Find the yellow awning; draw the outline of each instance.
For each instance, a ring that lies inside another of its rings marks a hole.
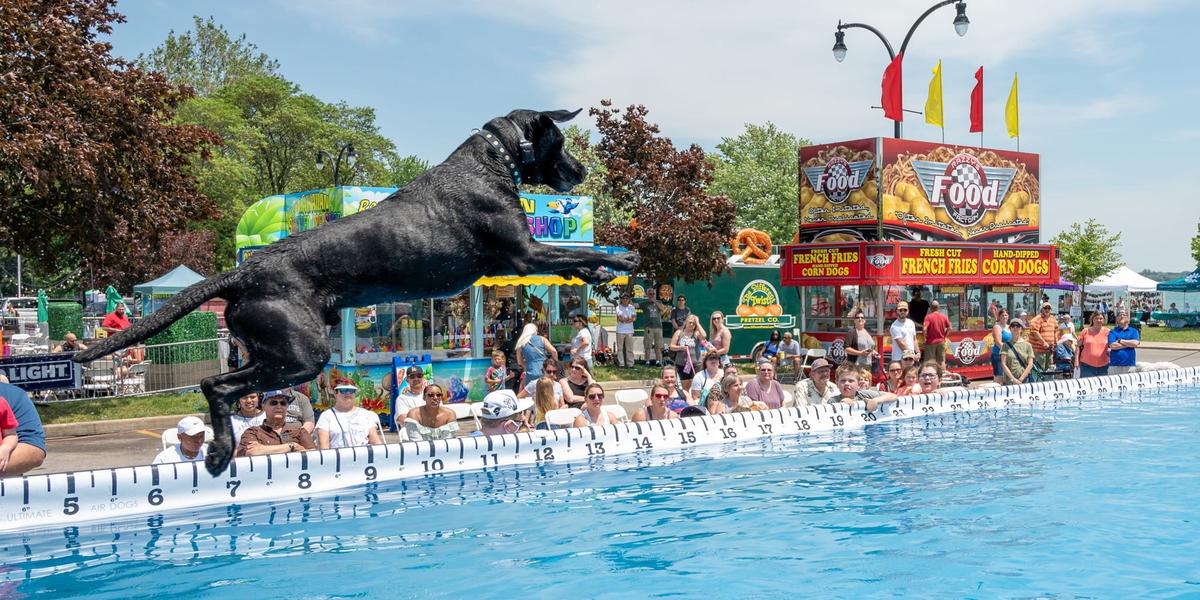
[[[584,285],[584,281],[574,277],[566,278],[555,275],[530,275],[528,276],[502,276],[484,277],[476,281],[473,286],[490,287],[501,287],[523,285]],[[624,285],[628,283],[628,276],[620,276],[610,281],[609,285]]]

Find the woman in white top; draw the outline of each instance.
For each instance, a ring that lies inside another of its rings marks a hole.
[[[230,416],[232,429],[233,445],[236,449],[243,432],[251,427],[263,424],[266,414],[261,410],[259,393],[250,393],[240,398],[238,410]]]
[[[445,399],[445,393],[440,385],[432,383],[426,385],[424,391],[424,406],[412,409],[407,416],[404,427],[410,441],[427,441],[452,438],[459,429],[456,419],[456,413],[451,409],[443,405]]]
[[[723,376],[723,372],[721,368],[721,354],[715,350],[705,353],[703,362],[704,368],[693,378],[690,386],[691,404],[705,405],[703,401],[711,389],[719,384]]]
[[[587,386],[584,393],[585,403],[582,408],[581,415],[575,418],[574,427],[585,427],[589,425],[606,425],[615,423],[610,414],[602,408],[605,396],[605,391],[601,385],[593,382]]]
[[[379,430],[379,420],[377,414],[357,406],[357,388],[350,380],[341,379],[335,385],[335,399],[333,408],[322,413],[316,424],[318,449],[343,448],[370,444],[374,445],[383,443]]]

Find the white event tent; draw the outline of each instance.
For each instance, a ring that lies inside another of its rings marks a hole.
[[[1123,265],[1087,286],[1087,292],[1153,292],[1157,291],[1158,282],[1141,275]]]

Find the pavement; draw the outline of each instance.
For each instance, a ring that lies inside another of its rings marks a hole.
[[[162,448],[161,432],[178,421],[178,416],[47,427],[48,443],[48,456],[42,467],[30,472],[36,474],[141,465],[148,464]],[[1146,343],[1138,351],[1139,362],[1171,362],[1182,367],[1200,366],[1200,344]],[[397,433],[385,433],[385,441],[393,443],[398,441]]]

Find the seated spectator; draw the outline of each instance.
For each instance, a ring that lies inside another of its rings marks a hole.
[[[533,407],[533,400],[526,398],[519,398],[510,390],[504,389],[488,393],[483,400],[480,411],[481,417],[481,428],[471,435],[499,435],[516,433],[520,431],[524,425],[524,413]]]
[[[1005,375],[1005,382],[1009,385],[1017,385],[1028,382],[1034,367],[1034,351],[1030,343],[1023,338],[1024,323],[1018,319],[1013,319],[1009,325],[1013,340],[1007,344],[1004,350],[1004,360],[1002,364]]]
[[[1062,332],[1058,342],[1055,347],[1055,369],[1062,372],[1070,372],[1075,358],[1076,346],[1077,341],[1075,337],[1064,324],[1060,329]]]
[[[941,379],[943,372],[941,364],[931,360],[922,364],[918,370],[918,384],[910,392],[910,394],[942,393],[944,391],[940,387]]]
[[[254,426],[261,425],[265,418],[265,414],[261,409],[260,397],[258,393],[251,393],[239,398],[238,409],[230,416],[231,426],[232,444],[236,448],[244,431]]]
[[[602,425],[615,424],[616,420],[606,411],[602,407],[605,397],[605,390],[600,384],[593,382],[587,386],[584,396],[586,401],[580,415],[576,417],[574,427],[585,427],[589,425]]]
[[[633,415],[631,420],[635,422],[676,419],[678,416],[675,411],[671,410],[668,404],[671,394],[667,387],[660,384],[654,386],[651,391],[650,403],[647,407]]]
[[[397,393],[396,406],[396,414],[399,421],[396,425],[401,428],[403,419],[402,415],[407,415],[409,411],[424,405],[424,397],[423,393],[426,382],[423,368],[416,366],[409,366],[405,372],[405,386]]]
[[[535,382],[535,392],[533,396],[534,411],[535,415],[533,421],[536,429],[549,429],[546,420],[546,413],[564,407],[563,403],[555,394],[555,390],[560,389],[560,384],[552,378],[544,376]]]
[[[320,449],[341,448],[371,444],[375,445],[384,443],[380,431],[379,416],[375,413],[357,406],[357,386],[349,378],[339,378],[334,383],[334,402],[332,408],[323,412],[316,426],[317,444]],[[298,425],[289,419],[288,425]],[[294,403],[289,404],[289,414]]]
[[[193,416],[188,416],[181,419],[177,425],[177,432],[179,443],[161,451],[153,460],[151,464],[182,463],[180,462],[203,461],[207,453],[207,446],[205,440],[207,432],[205,424],[200,418]]]
[[[533,379],[529,380],[516,396],[521,399],[534,396],[538,381],[542,378],[548,377],[556,383],[553,392],[556,399],[560,405],[565,405],[565,394],[563,388],[564,386],[560,383],[558,375],[559,371],[557,361],[547,360],[543,362],[541,378]]]
[[[455,412],[442,404],[445,400],[445,392],[440,385],[432,383],[425,386],[423,393],[426,404],[422,407],[412,409],[408,414],[404,425],[410,441],[424,441],[453,438],[459,429]],[[371,444],[382,443],[382,439],[378,442],[372,441]]]
[[[736,365],[732,364],[728,364],[723,369],[723,376],[729,376],[731,375],[737,377],[741,375]]]
[[[0,473],[4,473],[7,469],[10,458],[19,441],[17,430],[19,424],[9,404],[4,398],[0,397]]]
[[[705,354],[703,361],[703,369],[693,377],[690,387],[690,404],[704,406],[704,399],[710,390],[719,383],[723,376],[721,365],[721,353],[710,351]]]
[[[40,418],[28,394],[20,388],[4,382],[0,384],[0,399],[5,400],[16,422],[16,444],[8,454],[6,463],[1,471],[3,478],[23,474],[42,465],[46,456],[45,435]],[[10,443],[5,435],[5,443]]]
[[[315,419],[311,401],[308,396],[295,390],[295,388],[288,388],[288,392],[293,396],[294,400],[288,407],[288,414],[286,418],[288,423],[299,425],[311,434],[313,434],[315,427]]]
[[[837,386],[830,382],[830,377],[832,370],[832,363],[824,358],[818,358],[810,364],[809,378],[801,381],[796,386],[792,406],[800,406],[824,404],[834,400],[838,397],[839,393]]]
[[[721,380],[718,386],[713,391],[709,393],[704,406],[709,414],[716,415],[734,412],[740,405],[743,392],[743,385],[737,376],[726,375]]]
[[[791,332],[785,332],[779,345],[779,350],[774,360],[777,369],[779,369],[781,362],[785,368],[789,363],[793,372],[799,374],[801,371],[801,347],[798,341],[794,340]]]
[[[684,408],[679,415],[681,418],[685,418],[701,416],[708,416],[709,414],[704,407],[698,406],[689,406]]]
[[[745,386],[745,396],[752,401],[762,402],[770,409],[780,408],[784,400],[784,395],[782,387],[774,378],[774,362],[764,360],[759,362],[757,366],[758,374],[756,378],[750,380]]]
[[[779,351],[779,347],[782,341],[780,331],[776,329],[771,331],[771,333],[767,341],[764,346],[761,358],[770,361],[774,364]]]
[[[912,368],[916,368],[919,357],[918,353],[914,350],[909,350],[902,354],[901,366],[905,369],[912,367]]]
[[[262,406],[265,417],[261,424],[246,429],[241,435],[235,456],[253,456],[284,453],[317,449],[310,434],[301,427],[286,424],[287,407],[293,400],[289,394],[275,391],[263,394]]]
[[[677,369],[673,366],[669,365],[663,367],[661,373],[662,375],[661,384],[670,390],[670,396],[668,400],[668,407],[677,413],[682,411],[682,409],[691,404],[690,395],[684,391],[683,387],[678,384],[678,374]]]
[[[53,349],[53,352],[72,352],[87,350],[87,345],[79,341],[73,332],[67,332],[64,336],[64,341]]]
[[[580,408],[584,403],[584,394],[586,389],[594,380],[587,360],[582,357],[573,357],[569,363],[567,375],[558,382],[562,387],[560,394],[564,404],[568,407]]]
[[[881,391],[886,391],[898,394],[898,390],[904,386],[903,375],[903,365],[899,362],[893,362],[888,365],[887,372],[887,380],[878,384],[877,389]]]
[[[895,393],[899,396],[913,395],[920,392],[914,391],[919,389],[918,378],[918,368],[913,366],[903,368],[902,381],[902,385]]]
[[[867,411],[872,412],[876,411],[880,404],[895,402],[898,398],[893,393],[869,389],[869,380],[865,380],[862,375],[862,370],[856,365],[846,363],[839,367],[837,371],[837,385],[839,392],[838,401],[851,406],[860,401],[864,401]]]

